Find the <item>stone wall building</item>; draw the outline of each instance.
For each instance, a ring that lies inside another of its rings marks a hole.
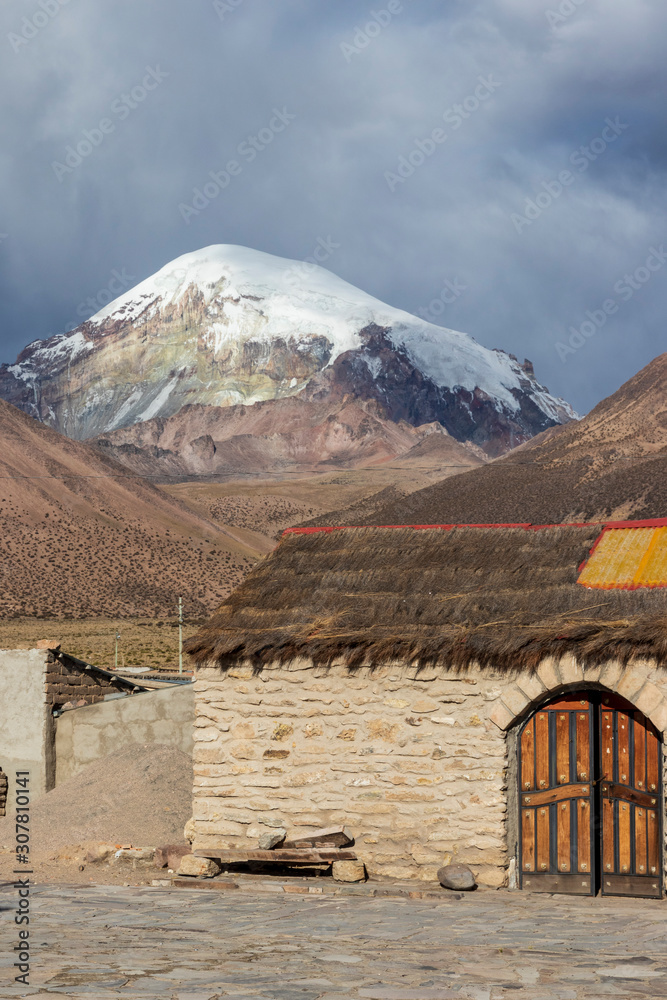
[[[196,661],[194,783],[195,849],[252,848],[266,828],[285,826],[291,834],[304,835],[314,828],[345,824],[356,836],[355,849],[371,875],[434,879],[438,866],[451,861],[469,863],[483,885],[515,884],[537,890],[655,896],[663,893],[663,736],[667,720],[667,521],[561,526],[445,526],[290,530],[277,548],[228,599],[187,649]]]

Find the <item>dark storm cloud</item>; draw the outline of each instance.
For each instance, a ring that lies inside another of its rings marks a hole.
[[[535,361],[537,376],[584,411],[664,349],[667,264],[648,268],[645,261],[666,237],[664,116],[666,9],[661,0],[487,0],[478,3],[381,0],[374,4],[296,0],[203,0],[189,4],[168,0],[68,0],[11,0],[0,13],[2,116],[0,255],[4,360],[12,360],[23,345],[77,323],[124,283],[138,281],[181,253],[212,243],[238,243],[296,259],[310,254],[320,237],[339,244],[326,263],[331,270],[382,299]],[[226,187],[205,202],[194,193],[214,181]],[[87,156],[66,155],[82,141]]]

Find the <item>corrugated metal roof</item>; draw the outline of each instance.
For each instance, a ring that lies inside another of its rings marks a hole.
[[[667,587],[667,525],[641,527],[609,527],[603,531],[579,575],[578,582],[586,587],[601,589],[627,589]]]

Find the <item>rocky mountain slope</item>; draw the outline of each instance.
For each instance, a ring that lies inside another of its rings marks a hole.
[[[0,518],[3,526],[0,547],[0,613],[3,619],[22,617],[174,616],[180,594],[189,616],[209,614],[270,544],[245,529],[226,528],[190,509],[182,502],[134,476],[87,444],[72,441],[0,400]]]
[[[142,474],[185,475],[218,474],[238,476],[263,474],[320,472],[332,469],[369,467],[408,455],[428,438],[433,438],[427,450],[430,458],[457,471],[482,464],[487,459],[481,447],[460,443],[436,420],[414,426],[409,410],[401,407],[399,394],[393,394],[386,384],[370,377],[367,365],[361,365],[368,382],[350,377],[349,368],[359,362],[355,352],[345,352],[322,372],[318,373],[298,395],[258,403],[225,407],[187,405],[171,418],[154,418],[110,433],[95,440],[95,445],[131,469]],[[428,410],[428,400],[420,400],[418,389],[408,396],[413,409],[421,406],[421,417],[434,416],[438,409]],[[395,354],[385,346],[371,356],[389,367],[398,363]],[[376,328],[375,338],[383,341],[387,333]]]
[[[379,493],[372,510],[365,499],[366,523],[470,523],[513,522],[549,523],[601,519],[642,519],[667,517],[667,353],[658,357],[593,410],[580,422],[548,431],[504,457],[485,466],[448,479],[386,504]],[[343,523],[354,523],[355,510],[345,510]],[[332,513],[326,523],[334,523],[337,515]]]
[[[529,362],[522,364],[507,354],[480,346],[469,336],[435,326],[383,303],[325,270],[240,247],[214,246],[182,256],[114,301],[73,332],[28,345],[14,364],[0,367],[0,396],[74,439],[89,439],[156,418],[168,420],[189,404],[218,407],[247,407],[306,395],[312,403],[317,393],[379,403],[375,415],[391,422],[403,421],[416,427],[438,421],[457,441],[474,443],[491,456],[502,453],[548,427],[571,420],[576,414],[537,382]],[[284,408],[275,408],[275,429],[283,431]],[[237,435],[241,427],[238,410],[231,419]]]

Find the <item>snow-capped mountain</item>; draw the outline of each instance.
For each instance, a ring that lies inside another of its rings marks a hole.
[[[321,267],[307,265],[238,246],[216,245],[179,257],[99,311],[73,332],[28,345],[14,364],[0,367],[0,396],[74,439],[90,438],[154,418],[169,418],[188,403],[224,407],[252,404],[330,388],[332,382],[380,402],[391,419],[402,419],[416,425],[438,420],[457,440],[472,440],[493,455],[551,426],[577,417],[567,403],[553,396],[536,381],[530,363],[522,364],[503,352],[482,347],[470,336],[433,325],[375,299]]]

